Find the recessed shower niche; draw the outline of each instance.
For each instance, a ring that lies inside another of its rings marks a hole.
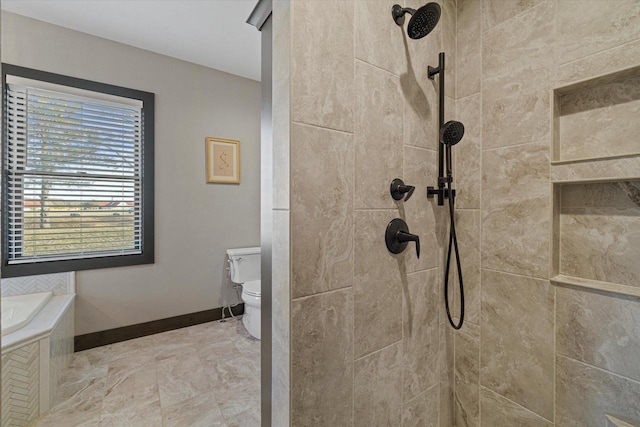
[[[587,183],[555,184],[554,218],[554,281],[633,295],[640,295],[640,180]]]
[[[570,161],[617,157],[640,154],[640,66],[578,82],[553,90],[553,161]]]
[[[552,282],[597,289],[624,294],[640,296],[640,66],[573,83],[553,90],[551,99],[553,104],[552,124],[553,136],[551,163],[551,180],[553,182]]]

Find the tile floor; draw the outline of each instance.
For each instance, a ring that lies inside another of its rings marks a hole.
[[[240,321],[232,320],[225,323],[212,322],[75,353],[60,388],[55,404],[49,412],[31,425],[39,427],[103,426],[168,427],[214,426],[231,427],[260,427],[260,342],[249,336]]]

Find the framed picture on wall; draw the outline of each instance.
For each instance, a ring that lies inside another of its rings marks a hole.
[[[207,183],[215,183],[240,184],[240,141],[214,137],[206,137],[206,171]]]

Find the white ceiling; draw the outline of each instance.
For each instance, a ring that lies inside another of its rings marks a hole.
[[[260,33],[256,28],[245,23],[258,0],[1,0],[2,9],[22,15],[173,57],[255,80],[260,80]]]

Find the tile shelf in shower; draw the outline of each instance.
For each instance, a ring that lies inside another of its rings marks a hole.
[[[552,92],[552,165],[556,165],[587,162],[640,156],[640,80],[640,65],[556,88]]]
[[[591,289],[609,292],[619,294],[640,297],[640,287],[627,286],[614,283],[605,282],[563,275],[556,275],[550,279],[552,284],[562,286],[571,286]]]
[[[640,180],[640,155],[633,155],[629,156],[622,156],[611,158],[590,159],[587,161],[565,161],[551,162],[550,179],[553,184],[571,183],[580,183],[605,182],[629,180]]]
[[[621,180],[565,183],[553,183],[553,192],[552,215],[553,217],[551,282],[558,285],[568,285],[640,297],[640,179],[619,179]]]

